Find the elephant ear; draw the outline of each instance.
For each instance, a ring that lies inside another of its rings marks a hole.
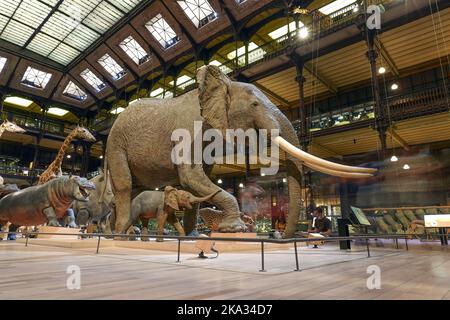
[[[201,114],[204,119],[208,123],[214,128],[223,131],[229,127],[229,122],[228,113],[231,99],[230,92],[231,80],[224,74],[221,71],[217,66],[208,65],[200,68],[197,73],[197,81],[199,85],[199,100],[201,108]]]
[[[175,210],[179,211],[178,201],[177,194],[178,190],[177,189],[170,186],[167,186],[164,191],[164,199],[165,204]]]

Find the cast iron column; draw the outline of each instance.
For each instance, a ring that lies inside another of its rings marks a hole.
[[[299,111],[300,129],[299,136],[300,144],[303,150],[307,150],[310,142],[308,137],[309,125],[308,121],[309,117],[305,104],[304,86],[306,79],[303,75],[304,67],[304,63],[301,58],[297,54],[291,55],[291,60],[296,64],[297,75],[295,79],[299,85]]]
[[[379,138],[380,140],[383,159],[386,155],[387,146],[386,139],[386,132],[389,126],[387,121],[385,107],[381,100],[380,91],[377,73],[377,69],[376,62],[378,54],[375,48],[376,30],[368,30],[364,25],[365,34],[368,50],[366,55],[369,61],[371,70],[372,86],[373,95],[375,104],[374,108],[375,114],[375,127],[378,132]]]
[[[85,177],[86,177],[89,169],[89,161],[91,152],[91,148],[93,144],[89,142],[83,141],[82,144],[83,152],[81,168],[80,176]]]

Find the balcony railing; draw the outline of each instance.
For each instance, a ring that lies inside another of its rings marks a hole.
[[[386,117],[392,121],[396,121],[443,112],[450,111],[450,86],[441,85],[390,97],[383,99],[382,103],[386,113]],[[373,100],[368,102],[313,116],[309,122],[311,125],[310,131],[313,132],[343,126],[352,125],[362,121],[373,120],[375,117]],[[300,132],[300,120],[294,120],[293,124],[297,131]]]

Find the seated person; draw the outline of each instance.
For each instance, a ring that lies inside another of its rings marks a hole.
[[[313,221],[312,228],[307,232],[314,233],[318,233],[324,236],[329,236],[331,233],[331,224],[330,220],[326,217],[324,216],[322,208],[319,207],[314,210],[314,215],[315,219]]]

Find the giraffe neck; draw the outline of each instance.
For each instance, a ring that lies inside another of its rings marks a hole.
[[[51,168],[53,172],[57,173],[62,164],[64,157],[66,151],[69,146],[77,134],[76,129],[74,129],[66,138],[61,146],[55,159],[51,165]]]
[[[2,136],[6,128],[5,127],[3,123],[1,126],[0,124],[0,138]]]

